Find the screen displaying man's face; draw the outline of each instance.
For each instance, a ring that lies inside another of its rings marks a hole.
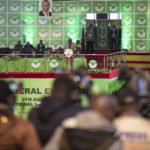
[[[42,4],[42,8],[44,12],[48,12],[50,7],[50,3],[48,1],[44,1]]]

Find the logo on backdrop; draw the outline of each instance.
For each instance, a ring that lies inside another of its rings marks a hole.
[[[128,12],[132,10],[132,8],[131,4],[128,3],[124,5],[123,8],[124,11]]]
[[[44,17],[51,18],[52,16],[52,0],[39,0],[39,15],[40,17]]]
[[[43,25],[47,24],[48,20],[46,19],[40,18],[39,20],[39,24]]]
[[[5,9],[5,5],[4,7],[3,3],[0,3],[0,11],[4,11]]]
[[[55,38],[58,38],[62,36],[62,32],[61,34],[60,30],[56,29],[58,30],[53,31],[52,34]]]
[[[14,49],[16,42],[17,41],[12,41],[9,45],[10,50],[11,49]]]
[[[20,7],[15,3],[14,3],[10,6],[10,10],[14,12],[19,11]]]
[[[5,22],[5,20],[3,16],[0,16],[0,24],[4,24]]]
[[[59,12],[63,9],[61,8],[63,7],[59,6],[59,4],[55,4],[54,8],[53,6],[53,11],[58,13]]]
[[[20,23],[19,22],[18,16],[12,16],[10,20],[10,23],[15,25]]]
[[[103,38],[107,37],[107,33],[105,32],[101,32],[103,33],[99,33],[101,34],[99,35],[101,39],[105,39]]]
[[[29,12],[33,11],[33,7],[34,8],[31,4],[26,4],[24,8],[25,10],[25,11]]]
[[[48,37],[48,34],[46,30],[44,29],[40,29],[39,34],[40,37],[45,38],[47,35]]]
[[[0,42],[0,48],[5,48],[6,46],[4,43]]]
[[[27,24],[29,25],[32,24],[34,21],[31,16],[27,16],[24,21],[26,25]]]
[[[137,32],[137,36],[140,38],[144,38],[146,36],[146,32],[142,30],[140,30]]]
[[[83,12],[86,12],[90,10],[90,7],[86,4],[85,4],[79,9]]]
[[[70,36],[73,40],[76,36],[76,35],[75,31],[70,32],[72,31],[68,32],[67,35],[68,39]],[[73,34],[73,32],[74,32],[74,33]]]
[[[146,18],[145,20],[144,16],[140,16],[137,20],[137,23],[140,25],[144,25],[146,22]]]
[[[113,12],[117,11],[118,7],[118,6],[115,5],[117,4],[111,4],[109,8],[110,11]]]
[[[67,23],[71,25],[75,23],[75,19],[72,17],[71,17],[67,19]]]
[[[104,10],[104,6],[101,5],[103,4],[98,4],[95,6],[95,10],[99,12],[100,12]]]
[[[5,36],[5,31],[4,33],[3,29],[0,29],[0,36],[1,38]]]
[[[101,41],[99,45],[101,46],[99,47],[103,47],[101,48],[106,47],[106,42],[105,41]]]
[[[141,42],[142,43],[138,43],[137,45],[137,49],[141,51],[144,51],[146,48],[145,44]]]
[[[76,8],[73,4],[69,4],[71,5],[67,6],[67,10],[68,12],[72,12],[76,10]]]
[[[11,29],[10,34],[10,36],[15,38],[19,36],[19,33],[17,29]]]
[[[142,3],[139,3],[139,6],[137,7],[138,11],[142,12],[146,10],[147,7]]]
[[[133,33],[131,31],[127,31],[123,33],[124,37],[128,38],[131,37],[131,33]]]
[[[127,16],[127,17],[123,19],[124,24],[127,25],[131,24],[132,23],[132,19],[131,18]]]
[[[59,17],[55,17],[53,20],[53,23],[56,25],[58,25],[62,23],[62,21]]]

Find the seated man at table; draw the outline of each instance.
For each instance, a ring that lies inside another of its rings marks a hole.
[[[44,51],[44,53],[45,57],[49,57],[53,52],[53,48],[51,46],[50,48]]]
[[[33,45],[29,43],[31,42],[28,41],[26,45],[25,44],[24,48],[29,48],[33,49]]]
[[[21,46],[21,41],[17,41],[19,42],[15,45],[13,52],[16,53],[21,53],[23,48],[22,44]]]
[[[44,45],[42,40],[40,40],[40,42],[37,46],[37,52],[38,54],[42,54],[45,48],[45,43]]]
[[[31,42],[26,42],[28,43],[24,46],[23,53],[24,54],[32,54],[32,52],[34,48],[32,44],[29,43]],[[32,57],[32,55],[28,55],[28,57]]]

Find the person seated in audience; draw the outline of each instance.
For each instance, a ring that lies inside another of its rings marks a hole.
[[[29,58],[31,58],[34,50],[34,48],[32,44],[29,43],[31,42],[26,42],[28,43],[24,46],[23,53],[28,55],[25,55]]]
[[[81,49],[81,47],[80,40],[77,40],[76,42],[76,46],[77,54],[80,54],[81,52],[82,47]]]
[[[64,49],[64,50],[69,49],[73,50],[73,52],[76,52],[76,45],[74,42],[73,43],[71,38],[69,38],[67,43],[65,44]]]
[[[15,45],[14,50],[13,52],[16,53],[21,53],[23,48],[22,43],[21,45],[21,41],[17,41],[19,42]]]
[[[118,93],[119,107],[120,116],[114,120],[114,124],[115,124],[117,130],[116,134],[119,135],[123,143],[123,149],[126,150],[149,150],[150,146],[150,120],[143,118],[139,112],[140,105],[140,102],[137,96],[137,94],[133,89],[129,87],[124,87],[126,88],[122,88]]]
[[[18,118],[14,115],[13,110],[15,102],[16,97],[14,92],[10,89],[11,85],[4,81],[0,80],[0,149],[3,150],[19,150],[17,149],[24,150],[41,150],[41,147],[40,142],[37,136],[37,134],[32,124],[28,121],[21,118]],[[14,84],[16,83],[12,83],[10,84]]]
[[[31,42],[28,41],[26,45],[23,47],[26,48],[33,49],[33,45],[29,43]]]
[[[33,108],[29,114],[29,119],[34,125],[37,131],[41,142],[43,146],[47,143],[47,141],[51,138],[57,127],[61,125],[62,121],[67,118],[73,116],[80,111],[84,110],[83,109],[81,106],[77,106],[73,104],[72,100],[72,96],[75,88],[75,83],[67,76],[63,76],[61,75],[56,78],[53,84],[52,90],[51,92],[51,96],[43,98],[40,107]],[[50,89],[49,92],[47,89],[47,93],[50,93]]]
[[[64,54],[64,50],[61,46],[57,48],[57,53],[60,54]]]
[[[120,141],[115,135],[115,128],[113,124],[112,125],[112,121],[115,116],[117,106],[116,99],[110,95],[105,93],[103,93],[96,95],[92,100],[90,105],[90,109],[79,113],[74,117],[64,120],[62,124],[56,131],[43,150],[62,150],[60,149],[66,150],[68,149],[73,150],[71,149],[82,150],[120,150],[122,149],[122,145]]]
[[[42,40],[40,40],[40,42],[37,46],[37,54],[43,54],[45,47],[45,43],[44,45]]]
[[[44,51],[45,56],[48,57],[53,53],[53,50],[51,46],[50,48]]]

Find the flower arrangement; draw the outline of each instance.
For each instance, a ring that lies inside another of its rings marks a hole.
[[[54,54],[50,56],[49,59],[51,59],[62,60],[64,56],[65,55],[59,54],[61,55],[57,54]]]
[[[88,72],[91,73],[110,73],[112,71],[107,69],[106,70],[102,69],[101,69],[89,69]]]
[[[9,60],[7,61],[12,60],[17,60],[21,58],[21,57],[16,54],[10,54],[2,57],[4,58],[2,59]]]

